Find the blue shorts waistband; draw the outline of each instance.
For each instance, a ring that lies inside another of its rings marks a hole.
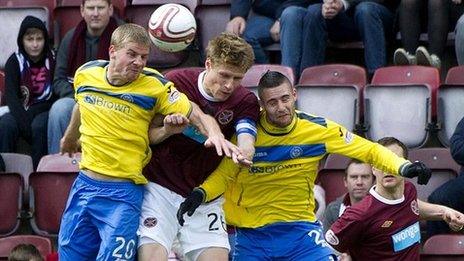
[[[84,174],[83,171],[80,171],[78,176],[77,178],[89,184],[97,187],[112,188],[117,188],[124,189],[122,188],[132,189],[143,188],[143,185],[139,185],[134,183],[130,181],[107,181],[97,180],[90,177]]]

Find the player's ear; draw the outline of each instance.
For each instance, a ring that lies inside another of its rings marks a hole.
[[[210,70],[212,67],[212,63],[210,58],[207,58],[205,61],[205,66],[206,70]]]

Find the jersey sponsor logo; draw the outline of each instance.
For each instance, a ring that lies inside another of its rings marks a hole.
[[[169,93],[168,100],[171,104],[176,102],[180,97],[181,96],[179,91],[175,90],[174,91],[170,91]]]
[[[417,222],[412,225],[411,225],[391,236],[394,250],[396,252],[403,250],[415,244],[420,242],[420,230],[419,223],[417,220]]]
[[[419,209],[417,200],[413,200],[411,203],[411,209],[414,214],[419,215]]]
[[[218,122],[223,125],[225,125],[231,122],[233,118],[233,111],[229,110],[224,110],[220,112],[218,116]]]
[[[381,226],[383,228],[389,228],[393,223],[394,222],[390,220],[386,220]]]
[[[281,170],[294,168],[298,168],[302,166],[302,164],[276,164],[278,165],[262,166],[253,166],[249,168],[249,173],[254,174],[273,174]]]
[[[325,236],[326,241],[331,245],[337,245],[339,244],[339,240],[338,238],[333,231],[329,229],[326,233]]]
[[[156,226],[157,222],[157,219],[154,217],[150,217],[146,218],[143,222],[143,225],[148,228],[150,228]]]
[[[129,106],[115,102],[106,100],[102,97],[90,94],[86,94],[83,100],[83,101],[89,104],[91,104],[97,106],[106,108],[111,110],[118,111],[128,114],[131,112],[131,108]]]

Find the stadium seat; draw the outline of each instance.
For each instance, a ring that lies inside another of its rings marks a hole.
[[[412,162],[417,160],[422,162],[432,170],[432,174],[431,178],[426,186],[417,184],[417,178],[412,179],[410,180],[416,187],[418,195],[418,199],[425,201],[427,201],[428,196],[437,188],[441,185],[450,180],[456,178],[460,171],[460,165],[455,162],[452,158],[449,149],[445,148],[420,148],[422,149],[411,150],[409,153],[409,158]]]
[[[399,139],[410,148],[415,148],[423,146],[427,140],[428,136],[428,130],[432,126],[431,111],[432,90],[438,86],[439,78],[438,72],[436,68],[417,66],[393,66],[378,69],[375,73],[371,84],[366,85],[364,89],[364,117],[367,137],[374,141],[386,136],[393,136]]]
[[[456,127],[459,122],[464,116],[464,83],[460,84],[456,84],[444,84],[439,86],[437,93],[438,102],[437,115],[437,121],[438,137],[440,141],[444,146],[448,147],[450,139],[455,130]]]
[[[231,0],[202,0],[195,10],[195,16],[197,19],[197,35],[199,42],[199,48],[202,56],[202,60],[205,61],[205,50],[209,41],[216,36],[225,31],[228,22],[230,18],[230,6]]]
[[[45,22],[48,29],[49,27],[49,10],[45,7],[37,7],[0,7],[0,15],[2,23],[2,26],[0,30],[0,69],[3,69],[8,58],[11,54],[17,50],[17,38],[20,26],[22,21],[27,15],[31,15],[36,17]]]
[[[257,95],[257,87],[260,79],[263,74],[270,70],[278,71],[287,76],[293,85],[295,82],[295,78],[293,72],[291,68],[286,66],[274,64],[255,64],[249,69],[242,80],[241,84],[245,87],[249,88],[253,92]]]
[[[22,200],[24,184],[23,179],[21,175],[17,173],[0,173],[0,237],[8,236],[14,233],[18,230],[20,223],[20,219],[22,207]],[[2,245],[0,242],[0,248]]]
[[[125,16],[128,22],[135,23],[147,28],[150,17],[153,11],[157,9],[160,5],[168,3],[175,3],[183,5],[189,9],[193,14],[197,3],[196,1],[182,0],[171,1],[165,0],[134,0],[131,5],[125,6]],[[163,51],[152,45],[149,56],[147,64],[155,68],[169,68],[174,67],[179,65],[187,59],[189,54],[188,50],[192,47],[187,47],[187,50],[172,53]]]
[[[70,1],[58,0],[59,1],[57,5],[53,11],[54,23],[54,32],[53,36],[54,40],[54,47],[58,49],[61,40],[67,32],[78,24],[82,19],[80,12],[80,6],[81,0],[78,4],[74,1]]]
[[[464,66],[457,66],[450,68],[448,71],[445,82],[447,84],[464,85]]]
[[[452,234],[444,234],[442,235],[436,235],[431,237],[424,243],[423,250],[420,257],[422,261],[439,261],[464,260],[464,235]]]
[[[322,116],[339,123],[352,131],[358,129],[361,117],[361,94],[366,82],[366,73],[364,68],[355,65],[341,64],[331,64],[327,65],[308,67],[303,71],[297,86],[298,94],[298,109],[314,115]]]
[[[347,192],[344,182],[345,170],[348,165],[350,158],[341,155],[335,154],[329,154],[325,162],[323,167],[319,170],[317,179],[319,184],[325,191],[325,195],[327,205],[328,204]]]
[[[4,97],[5,91],[5,76],[4,71],[0,70],[0,106],[2,106],[6,105]]]
[[[51,240],[45,237],[34,235],[16,235],[7,237],[3,238],[0,238],[0,260],[6,260],[13,248],[20,244],[32,244],[37,248],[44,259],[52,253],[52,244]]]
[[[71,186],[78,174],[78,169],[77,164],[80,155],[78,153],[74,159],[56,154],[46,156],[41,159],[38,167],[38,171],[31,174],[29,178],[30,190],[29,200],[31,220],[30,220],[33,231],[38,234],[44,236],[57,236],[59,229],[62,213],[63,213]]]
[[[25,182],[25,187],[26,191],[24,192],[27,192],[28,184],[28,178],[30,174],[34,171],[33,166],[32,160],[31,156],[23,154],[15,153],[0,153],[5,163],[5,171],[9,173],[16,173],[20,174]]]

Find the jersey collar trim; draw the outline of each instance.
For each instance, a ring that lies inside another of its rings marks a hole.
[[[207,93],[205,89],[204,83],[204,79],[206,76],[207,71],[204,71],[200,73],[198,79],[198,87],[199,91],[203,97],[209,101],[213,102],[217,102],[219,101],[212,96]]]
[[[391,200],[383,197],[376,191],[375,190],[376,185],[375,185],[370,189],[369,193],[375,198],[381,202],[388,205],[396,205],[401,203],[405,201],[405,198],[404,193],[401,198],[395,200]]]

